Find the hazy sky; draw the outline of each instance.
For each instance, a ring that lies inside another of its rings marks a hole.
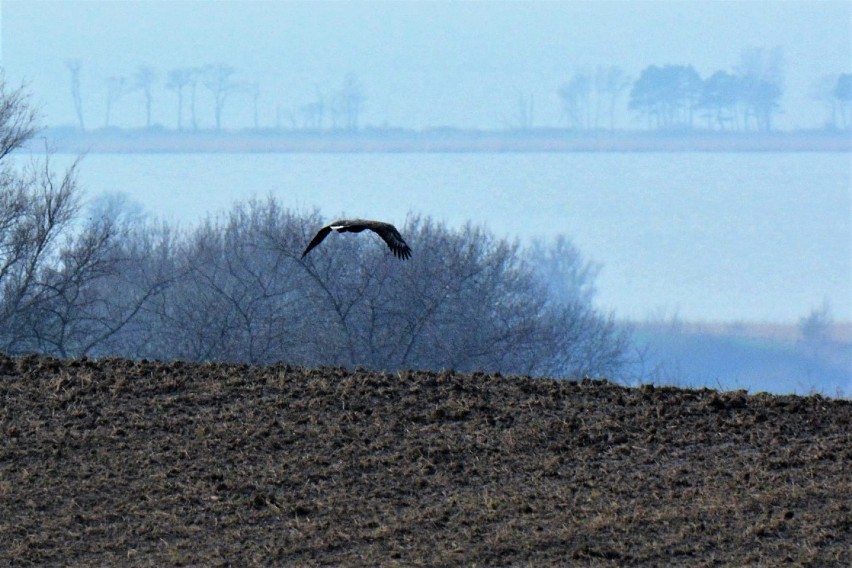
[[[88,127],[104,125],[107,76],[133,75],[138,65],[150,65],[160,73],[154,96],[153,121],[174,128],[176,120],[176,96],[162,86],[166,72],[173,68],[223,62],[237,68],[237,80],[260,83],[260,124],[273,126],[277,110],[283,118],[313,100],[317,91],[329,94],[339,87],[347,73],[355,73],[367,95],[361,125],[423,127],[447,125],[499,129],[514,119],[519,97],[533,97],[535,125],[560,125],[558,88],[577,68],[616,64],[634,78],[649,64],[692,64],[704,78],[720,69],[733,70],[744,49],[782,47],[786,58],[784,112],[776,121],[781,128],[814,127],[822,123],[825,111],[812,94],[821,77],[852,71],[852,4],[849,0],[655,1],[381,1],[292,2],[147,0],[143,1],[3,0],[2,5],[2,63],[12,84],[26,79],[43,109],[45,120],[50,126],[75,123],[66,60],[74,58],[82,62],[82,90]],[[139,127],[144,121],[142,97],[138,92],[127,96],[114,108],[114,124]],[[251,126],[248,95],[234,95],[225,108],[224,127]],[[205,126],[213,122],[207,93],[200,93],[198,113]]]

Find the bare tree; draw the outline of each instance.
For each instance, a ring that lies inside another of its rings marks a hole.
[[[237,85],[232,81],[232,76],[235,72],[234,68],[222,63],[207,65],[204,69],[204,73],[202,81],[203,85],[210,91],[214,101],[214,113],[216,129],[221,131],[221,126],[222,112],[228,95]]]
[[[536,255],[472,225],[453,231],[427,218],[410,217],[403,232],[416,249],[413,257],[402,264],[369,238],[337,235],[330,244],[302,260],[300,254],[322,221],[315,212],[306,216],[282,209],[273,199],[238,205],[225,216],[209,220],[174,249],[176,282],[158,297],[151,320],[143,320],[159,342],[158,358],[218,359],[265,363],[281,360],[304,365],[357,365],[380,369],[420,368],[494,371],[562,376],[617,372],[627,349],[626,338],[617,331],[612,321],[592,308],[594,265],[584,263],[565,239],[553,249],[541,244]],[[563,274],[558,295],[541,274]],[[543,273],[535,266],[541,258],[549,259],[550,267]]]
[[[598,67],[596,71],[596,82],[599,100],[608,99],[609,130],[615,130],[615,111],[619,100],[630,86],[631,82],[622,69],[616,66],[610,66],[608,67]]]
[[[301,128],[309,130],[314,130],[318,131],[323,129],[326,116],[328,112],[328,106],[326,102],[327,97],[320,88],[319,86],[315,86],[315,100],[300,107],[298,111],[301,118]]]
[[[12,353],[38,351],[64,356],[88,354],[100,348],[111,350],[110,343],[139,313],[143,306],[167,282],[147,267],[141,274],[133,271],[133,264],[149,258],[156,246],[137,246],[131,253],[128,224],[119,222],[117,215],[95,215],[81,225],[79,219],[81,192],[76,181],[77,161],[61,174],[55,171],[48,156],[13,162],[4,159],[8,153],[23,146],[35,131],[34,115],[22,90],[9,90],[0,82],[0,129],[4,152],[0,157],[0,349]]]
[[[64,327],[65,349],[69,354],[97,356],[119,354],[130,357],[150,357],[156,352],[159,342],[151,315],[162,294],[176,281],[178,274],[171,260],[173,233],[167,225],[149,221],[139,206],[120,194],[111,194],[94,200],[87,213],[88,221],[67,245],[62,258],[63,273],[78,275],[62,287],[64,294],[58,298],[56,314],[68,314],[60,320]]]
[[[71,74],[71,93],[75,111],[78,121],[81,130],[85,130],[82,105],[80,82],[81,63],[78,59],[66,60],[66,64]]]
[[[629,108],[648,117],[649,123],[660,129],[669,129],[692,128],[695,108],[697,106],[703,84],[700,77],[692,66],[674,65],[666,65],[662,67],[652,65],[644,69],[632,87],[630,95]]]
[[[282,252],[282,245],[288,250],[294,249],[296,223],[272,201],[265,203],[254,201],[236,206],[225,218],[211,219],[195,230],[179,248],[177,264],[180,277],[168,291],[156,311],[158,323],[152,324],[164,342],[166,356],[203,360],[240,360],[258,363],[268,363],[281,358],[301,362],[306,362],[307,334],[301,331],[305,325],[303,295],[296,290],[305,276],[291,256]]]
[[[79,206],[75,177],[76,163],[62,175],[56,175],[47,157],[40,161],[35,158],[20,166],[6,160],[9,153],[24,146],[36,131],[35,113],[29,105],[29,97],[22,88],[11,90],[7,88],[4,80],[0,79],[0,180],[0,347],[10,351],[25,342],[26,330],[30,326],[33,307],[42,301],[45,291],[40,282],[45,270],[57,253],[58,241],[68,231]]]
[[[620,366],[627,339],[618,333],[611,318],[601,316],[591,307],[592,286],[584,279],[593,275],[593,266],[577,267],[577,256],[563,258],[562,266],[575,277],[578,287],[573,295],[567,291],[572,284],[565,282],[563,298],[556,298],[532,264],[531,258],[517,244],[499,240],[483,229],[469,225],[455,232],[429,219],[410,218],[403,231],[408,241],[416,244],[414,255],[403,265],[394,261],[379,247],[360,248],[362,240],[341,238],[314,258],[308,258],[305,264],[313,283],[306,293],[318,311],[308,319],[315,332],[310,335],[330,339],[323,355],[334,355],[334,362],[389,369],[408,368],[448,368],[562,376],[616,371]],[[564,244],[551,254],[551,258],[574,250]]]
[[[9,352],[30,345],[36,323],[34,315],[50,290],[43,285],[42,279],[57,254],[58,242],[68,231],[79,206],[73,165],[63,176],[57,177],[53,172],[48,159],[41,163],[33,162],[21,170],[7,164],[2,164],[2,181],[0,185],[0,295],[0,347]]]
[[[593,79],[591,74],[584,70],[577,70],[568,82],[561,86],[558,91],[559,96],[562,102],[562,112],[568,123],[569,128],[577,130],[584,130],[592,127],[592,99]]]
[[[362,111],[365,98],[362,87],[355,74],[350,73],[345,76],[343,83],[334,100],[334,104],[332,110],[333,128],[340,127],[347,130],[357,130],[360,116]],[[342,124],[338,126],[338,116]]]
[[[699,107],[705,110],[708,121],[708,126],[711,130],[716,127],[722,130],[730,128],[737,128],[738,124],[739,109],[743,99],[742,79],[725,71],[718,71],[703,82],[701,93],[698,103]]]
[[[153,85],[156,79],[156,73],[152,67],[143,65],[138,67],[134,76],[134,87],[142,92],[145,104],[146,128],[150,128],[152,124],[151,118],[152,98],[152,91]]]
[[[753,120],[758,130],[769,132],[772,128],[772,121],[779,108],[779,100],[783,92],[784,72],[785,63],[783,50],[777,47],[767,51],[760,48],[753,48],[742,51],[740,64],[735,68],[742,81],[742,99],[746,105],[745,126],[748,129],[749,119]]]
[[[534,241],[525,252],[531,266],[537,276],[546,286],[551,297],[563,303],[579,302],[591,305],[597,291],[594,284],[601,268],[598,264],[585,260],[579,250],[563,235],[558,235],[552,242],[546,243],[539,240]]]
[[[177,97],[177,130],[183,130],[183,107],[184,89],[189,86],[192,80],[192,69],[187,68],[174,69],[169,71],[167,76],[166,87],[170,90],[174,91]]]
[[[414,256],[410,273],[405,274],[400,289],[404,297],[414,298],[413,307],[403,312],[407,324],[401,335],[405,345],[400,354],[400,365],[417,367],[518,371],[516,358],[528,348],[527,341],[533,336],[536,305],[543,297],[536,294],[540,289],[523,267],[518,245],[498,239],[480,228],[468,224],[457,233],[431,221],[414,218],[407,226],[405,232],[416,242],[424,241],[415,250],[425,249],[422,254]]]
[[[38,301],[38,279],[55,254],[58,240],[67,229],[78,207],[73,165],[60,178],[55,175],[47,158],[40,162],[34,159],[20,167],[6,159],[10,153],[23,147],[36,131],[36,115],[29,103],[29,96],[22,88],[9,89],[0,75],[0,347],[8,350],[22,341],[19,325],[26,323],[30,304]]]
[[[30,96],[23,88],[11,89],[7,86],[4,75],[0,72],[0,162],[11,152],[21,147],[33,136],[37,129],[37,113],[30,103]],[[11,180],[11,173],[6,169],[7,165],[3,164],[0,177],[0,182],[4,183],[4,189]]]
[[[108,218],[91,221],[80,233],[69,236],[54,262],[33,280],[35,294],[27,307],[28,318],[23,321],[18,329],[19,338],[45,352],[63,357],[84,355],[119,331],[129,320],[133,313],[117,313],[117,301],[121,296],[106,293],[98,284],[120,274],[122,261],[116,227]],[[122,290],[127,291],[126,282],[122,282]]]
[[[618,101],[630,85],[630,81],[619,67],[615,66],[606,67],[598,66],[594,72],[584,69],[578,69],[567,83],[563,84],[558,90],[558,94],[562,102],[562,112],[570,128],[578,130],[600,129],[605,106],[607,108],[610,130],[614,129],[615,123],[615,110]]]

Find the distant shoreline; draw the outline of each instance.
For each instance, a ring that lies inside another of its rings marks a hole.
[[[725,322],[713,321],[680,320],[676,318],[671,320],[651,321],[644,321],[625,319],[620,322],[635,330],[649,330],[659,332],[669,331],[680,334],[693,335],[701,335],[717,337],[737,337],[758,340],[764,340],[787,344],[795,343],[803,340],[800,324],[796,322],[783,322],[731,321]],[[826,324],[824,331],[826,340],[838,343],[852,344],[852,322],[844,321],[836,321]]]
[[[55,128],[42,131],[34,142],[42,143],[46,140],[50,150],[63,153],[393,153],[610,152],[852,152],[852,133],[819,131],[759,133],[727,132],[605,132],[581,133],[551,129],[534,130],[523,132],[471,131],[451,129],[438,129],[423,131],[396,130],[324,131],[211,131],[170,131],[162,129],[106,129],[87,131],[69,128]]]

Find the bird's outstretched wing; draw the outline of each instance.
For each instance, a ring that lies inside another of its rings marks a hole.
[[[323,241],[328,234],[329,234],[331,230],[331,226],[325,226],[319,230],[312,240],[308,245],[303,253],[301,258],[304,258],[308,253],[311,250]]]
[[[411,255],[411,250],[398,231],[393,225],[381,222],[371,222],[366,226],[381,237],[386,243],[394,255],[401,259],[408,259]]]
[[[350,232],[359,233],[367,229],[371,230],[384,240],[394,255],[401,259],[408,259],[411,255],[411,250],[398,231],[393,225],[384,222],[359,219],[340,219],[328,224],[319,231],[304,251],[302,258],[311,250],[324,240],[331,230],[339,232]]]

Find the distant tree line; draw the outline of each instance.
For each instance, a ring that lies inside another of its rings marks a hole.
[[[599,67],[593,72],[583,69],[576,71],[570,79],[558,89],[558,95],[562,104],[563,117],[570,129],[579,130],[596,130],[604,128],[604,119],[609,130],[616,129],[615,111],[620,98],[630,86],[631,82],[623,70],[615,66]]]
[[[600,66],[593,70],[579,69],[557,89],[564,127],[576,131],[613,130],[617,128],[617,111],[623,108],[626,95],[626,109],[644,119],[647,128],[658,130],[681,130],[699,128],[726,131],[770,131],[781,108],[780,101],[784,93],[784,58],[780,48],[769,50],[756,48],[743,51],[739,63],[731,71],[719,70],[704,78],[690,65],[649,65],[633,80],[618,66]],[[260,82],[239,80],[236,68],[223,63],[172,69],[165,73],[162,86],[174,93],[174,112],[176,128],[198,130],[202,113],[219,130],[224,129],[223,112],[235,97],[251,104],[252,128],[261,129],[259,105],[261,91]],[[358,130],[366,99],[363,87],[355,75],[349,73],[338,88],[328,92],[317,88],[314,99],[292,109],[275,108],[275,129],[310,130]],[[111,127],[114,106],[121,100],[133,94],[142,103],[146,127],[152,127],[153,86],[161,77],[151,66],[140,66],[130,75],[109,76],[105,81],[105,127]],[[833,129],[849,129],[852,125],[852,74],[843,73],[823,81],[814,96],[825,101],[828,109],[825,127]],[[79,128],[85,129],[80,78],[82,66],[80,60],[68,60],[66,64],[71,75],[71,95]],[[516,109],[508,127],[521,131],[533,129],[533,96],[518,96]],[[206,106],[199,105],[199,85],[206,94]]]
[[[261,129],[259,117],[260,84],[255,81],[236,80],[237,70],[232,66],[222,63],[171,69],[165,74],[164,87],[175,94],[176,130],[199,130],[200,114],[206,112],[211,115],[216,131],[224,128],[223,113],[227,103],[236,96],[252,102],[253,129]],[[300,107],[297,112],[277,112],[276,126],[280,128],[285,120],[294,128],[317,130],[327,128],[349,130],[357,129],[365,98],[360,82],[354,74],[347,74],[338,90],[327,94],[318,89],[315,100]],[[112,126],[113,109],[118,102],[132,95],[141,96],[144,107],[146,129],[154,126],[152,120],[153,88],[159,77],[156,69],[142,64],[133,74],[110,76],[105,79],[105,128]],[[67,60],[66,65],[71,75],[71,94],[79,128],[85,129],[80,78],[82,63],[78,60]],[[208,94],[209,108],[203,111],[199,109],[199,87]]]
[[[749,130],[768,131],[772,129],[773,118],[780,110],[779,100],[783,92],[783,56],[778,48],[767,53],[759,48],[743,52],[742,61],[733,72],[717,71],[704,80],[691,65],[652,65],[645,68],[636,80],[631,82],[618,67],[599,68],[593,73],[581,69],[558,90],[564,114],[570,128],[578,130],[604,129],[603,117],[608,114],[608,128],[615,128],[614,113],[618,99],[629,89],[628,109],[645,118],[648,128],[662,130],[693,129],[700,118],[704,119],[707,130]]]
[[[566,239],[525,248],[470,225],[452,230],[429,218],[411,216],[403,231],[416,254],[402,263],[368,237],[336,237],[302,261],[301,252],[322,221],[316,212],[304,214],[283,208],[275,199],[238,204],[228,213],[185,231],[144,219],[119,199],[102,199],[83,216],[74,167],[57,173],[46,158],[27,167],[7,155],[33,137],[35,118],[23,93],[0,86],[0,350],[10,354],[38,352],[64,357],[117,355],[130,358],[239,361],[260,364],[282,361],[302,365],[347,365],[389,370],[402,368],[476,370],[556,376],[615,375],[624,365],[628,339],[616,327],[612,318],[598,313],[592,305],[594,269]]]

